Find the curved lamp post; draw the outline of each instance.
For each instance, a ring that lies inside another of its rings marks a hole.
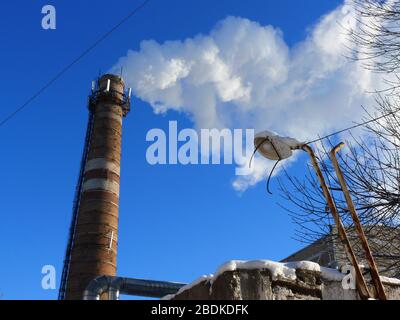
[[[338,230],[339,237],[347,251],[348,256],[355,269],[356,277],[356,287],[361,299],[368,299],[372,297],[352,247],[332,196],[328,188],[324,177],[313,150],[309,145],[300,142],[295,139],[286,137],[281,137],[269,131],[265,131],[255,135],[254,143],[256,150],[264,157],[271,160],[283,160],[292,156],[294,150],[302,150],[308,153],[311,159],[312,166],[315,171],[319,181],[325,198]],[[374,286],[379,299],[386,300],[386,295],[376,265],[359,219],[357,214],[343,175],[336,157],[337,152],[345,145],[341,143],[330,151],[330,157],[343,192],[357,232],[366,255],[370,268]]]

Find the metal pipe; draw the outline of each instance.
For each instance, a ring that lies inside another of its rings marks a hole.
[[[362,226],[358,216],[353,202],[346,182],[342,171],[340,167],[336,156],[337,152],[345,146],[345,143],[340,143],[335,147],[331,150],[330,155],[331,160],[343,192],[348,208],[350,212],[358,235],[365,253],[368,263],[370,267],[371,275],[378,298],[382,300],[387,300],[387,299],[383,284],[382,284],[377,266],[374,259],[369,245],[367,240]]]
[[[343,244],[347,250],[350,260],[355,268],[356,278],[356,287],[361,299],[366,300],[372,297],[370,293],[363,275],[361,271],[355,254],[352,248],[345,229],[337,210],[337,209],[331,194],[326,184],[325,179],[321,170],[319,166],[315,155],[311,147],[307,145],[303,145],[301,149],[309,154],[314,169],[320,182],[320,184],[336,225],[338,229],[339,237]]]
[[[125,294],[129,295],[146,297],[161,298],[169,294],[174,294],[187,284],[170,282],[137,279],[109,276],[100,276],[91,281],[84,292],[83,300],[100,300],[101,296],[107,293],[108,297],[108,300],[118,300],[120,294]]]

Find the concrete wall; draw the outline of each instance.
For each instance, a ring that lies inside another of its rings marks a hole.
[[[218,271],[216,275],[201,278],[192,284],[181,289],[176,295],[167,297],[165,299],[178,300],[359,300],[358,296],[355,290],[347,290],[343,289],[342,282],[343,275],[333,269],[319,268],[318,264],[305,263],[291,264],[293,265],[274,263],[280,268],[284,268],[284,272],[277,272],[273,269],[264,267],[256,268],[254,263],[248,270],[244,265],[225,271]],[[400,300],[400,281],[395,279],[387,279],[385,285],[386,292],[390,300]]]

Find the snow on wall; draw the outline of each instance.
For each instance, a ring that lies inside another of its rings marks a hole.
[[[176,294],[177,295],[183,292],[184,291],[188,290],[197,285],[203,282],[204,281],[208,281],[212,282],[213,278],[214,280],[214,275],[212,274],[208,275],[204,275],[200,277],[193,282],[181,288]]]
[[[321,272],[322,277],[328,280],[333,281],[340,281],[343,279],[344,275],[337,270],[323,267],[316,263],[308,261],[291,262],[283,263],[266,260],[244,261],[237,260],[233,260],[226,263],[220,267],[214,276],[216,278],[223,273],[227,271],[243,270],[266,269],[270,271],[272,276],[272,280],[283,279],[296,280],[296,269],[299,269],[317,272]]]
[[[323,299],[329,299],[350,300],[357,299],[357,296],[354,290],[350,292],[343,292],[341,282],[346,275],[337,270],[323,267],[314,262],[304,261],[283,263],[266,260],[243,261],[241,260],[233,260],[221,265],[214,274],[202,276],[192,283],[180,289],[176,295],[170,295],[163,298],[165,300],[172,299],[183,292],[191,289],[201,283],[208,282],[211,284],[210,289],[210,294],[211,296],[212,285],[223,273],[241,270],[268,270],[271,275],[271,281],[281,280],[296,281],[297,277],[296,270],[302,270],[321,273],[321,279],[326,281],[326,282],[322,291]],[[400,286],[400,280],[385,277],[381,277],[383,283],[396,286]]]
[[[400,285],[400,279],[386,277],[384,276],[380,276],[382,283],[386,284],[399,285]]]

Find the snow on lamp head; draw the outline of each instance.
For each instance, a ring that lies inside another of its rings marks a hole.
[[[264,131],[255,135],[254,144],[257,151],[263,156],[268,159],[273,160],[283,160],[288,158],[292,156],[293,150],[300,149],[304,145],[295,139],[287,137],[282,137],[272,132],[268,131]]]

